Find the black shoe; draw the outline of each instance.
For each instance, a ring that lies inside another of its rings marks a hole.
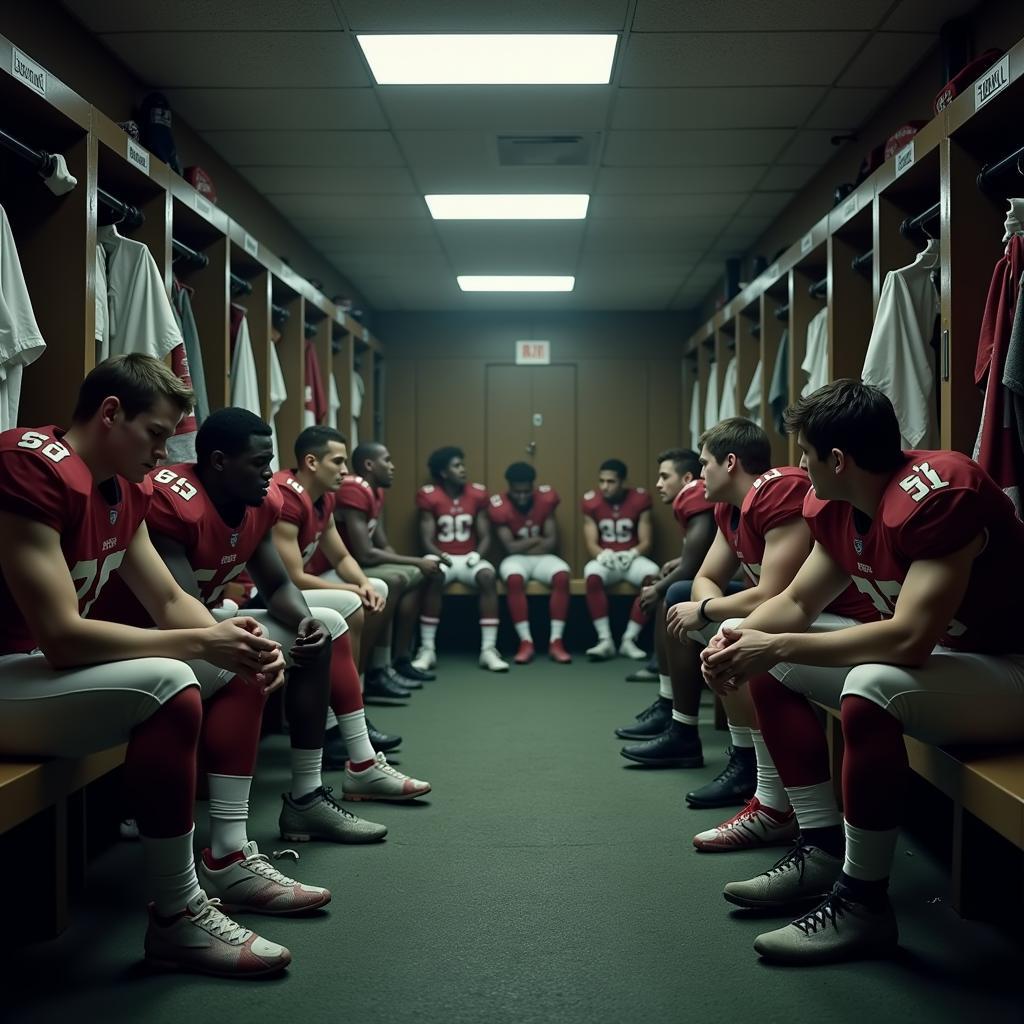
[[[731,746],[726,749],[730,759],[721,773],[707,785],[686,795],[686,800],[692,808],[711,808],[744,805],[750,800],[756,789],[756,764],[754,748],[736,748]]]
[[[407,702],[411,695],[409,690],[397,684],[381,670],[366,673],[363,695],[365,703],[398,704]]]
[[[369,737],[371,744],[376,752],[382,752],[387,753],[400,747],[402,740],[401,736],[385,734],[376,729],[370,721],[366,718],[366,723]]]
[[[407,690],[418,690],[423,688],[423,681],[410,678],[405,678],[398,674],[392,666],[389,665],[380,671],[395,685],[399,686]]]
[[[325,734],[323,753],[323,768],[327,770],[343,770],[348,760],[348,750],[344,739],[341,735],[340,728],[334,727]]]
[[[436,680],[436,674],[418,669],[413,666],[410,658],[407,656],[395,660],[393,664],[393,669],[401,679],[408,680],[415,680],[421,682]]]
[[[656,737],[647,741],[622,748],[620,752],[624,758],[651,767],[680,768],[699,768],[703,766],[701,743],[695,729],[688,729],[673,721],[666,730]]]
[[[636,716],[636,722],[630,725],[615,729],[615,735],[621,739],[634,740],[644,740],[651,739],[665,731],[672,720],[672,703],[670,699],[659,696],[655,701]]]

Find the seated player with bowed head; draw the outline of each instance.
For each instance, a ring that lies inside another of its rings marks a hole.
[[[460,448],[449,446],[434,451],[428,458],[428,469],[434,482],[421,487],[416,495],[421,542],[428,556],[441,562],[443,576],[429,578],[423,603],[420,650],[413,664],[425,672],[436,666],[435,638],[441,611],[444,585],[459,582],[479,591],[481,642],[479,663],[482,668],[497,672],[507,672],[509,667],[496,650],[499,615],[496,574],[493,566],[485,557],[491,545],[490,522],[487,513],[489,496],[485,487],[477,482],[468,484],[464,453]]]
[[[491,495],[488,512],[499,538],[508,554],[499,565],[499,572],[506,585],[509,611],[521,643],[513,661],[518,664],[525,664],[532,660],[535,652],[530,627],[525,586],[531,579],[551,587],[550,608],[551,626],[548,656],[556,662],[568,663],[572,660],[564,646],[563,637],[569,606],[570,566],[555,553],[558,548],[558,532],[554,512],[561,499],[550,485],[541,485],[535,489],[536,471],[532,465],[519,462],[510,465],[504,474],[508,485],[506,493]]]
[[[608,602],[604,587],[623,581],[640,588],[654,581],[659,573],[659,566],[647,556],[652,547],[651,498],[645,488],[626,488],[627,467],[620,459],[608,459],[600,465],[597,490],[585,492],[582,501],[584,543],[591,558],[584,567],[587,604],[599,641],[586,652],[591,659],[603,661],[616,655],[608,614]],[[641,608],[639,595],[632,605],[629,619],[618,649],[619,654],[637,660],[645,660],[647,656],[636,642],[650,615]]]
[[[341,538],[368,577],[381,579],[389,586],[385,613],[388,625],[380,644],[383,659],[391,661],[400,683],[407,686],[435,679],[434,674],[414,667],[411,662],[411,648],[425,588],[425,580],[442,574],[441,564],[435,559],[398,554],[389,542],[382,519],[386,491],[392,487],[395,469],[390,452],[384,444],[370,441],[358,445],[352,455],[352,473],[344,477],[338,491],[335,517]]]
[[[910,780],[904,733],[934,745],[1020,742],[1024,737],[1024,644],[1018,603],[1006,599],[1006,582],[1024,575],[1024,528],[1006,494],[975,462],[958,452],[902,451],[899,423],[891,403],[881,390],[854,380],[838,380],[799,400],[786,414],[787,429],[794,433],[814,489],[805,498],[804,513],[814,539],[813,551],[789,587],[743,620],[728,621],[704,654],[706,679],[718,692],[731,692],[749,680],[764,736],[793,802],[801,834],[796,846],[766,874],[724,887],[727,901],[774,910],[819,904],[789,925],[757,937],[754,950],[773,961],[806,964],[884,954],[895,949],[899,933],[886,891]],[[840,709],[845,750],[842,783],[845,823],[836,806],[824,733],[809,699]],[[852,582],[870,601],[877,621],[821,623],[820,612]]]
[[[128,741],[124,770],[127,802],[139,828],[151,903],[144,950],[150,963],[233,977],[249,977],[281,971],[292,960],[288,950],[231,921],[200,887],[193,860],[193,813],[197,747],[203,715],[201,692],[211,693],[239,674],[257,691],[279,685],[285,665],[278,644],[264,636],[256,620],[244,616],[216,624],[208,611],[178,586],[151,544],[144,521],[153,490],[146,474],[166,456],[166,442],[192,405],[193,395],[161,361],[135,353],[103,361],[83,381],[70,427],[14,428],[0,437],[0,751],[16,756],[77,757]],[[86,617],[115,569],[160,628],[144,629]]]

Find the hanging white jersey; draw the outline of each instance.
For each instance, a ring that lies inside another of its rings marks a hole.
[[[763,376],[762,363],[759,362],[754,371],[748,388],[743,400],[744,412],[749,419],[760,427],[764,428],[761,409],[761,401]]]
[[[828,383],[828,310],[825,306],[809,322],[807,330],[805,354],[801,369],[809,376],[801,392],[802,397],[809,395]]]
[[[231,405],[246,409],[262,418],[261,405],[256,367],[247,321],[243,316],[239,323],[231,367]]]
[[[23,368],[37,359],[46,347],[35,317],[12,231],[5,211],[0,206],[0,431],[15,427],[17,423]]]
[[[108,324],[108,299],[106,253],[102,246],[97,243],[96,250],[95,302],[95,319],[96,363],[101,362],[109,356]]]
[[[931,272],[939,263],[939,243],[933,239],[912,265],[888,273],[884,281],[862,372],[862,380],[881,389],[893,404],[900,426],[903,449],[938,449],[938,432],[935,415],[933,352],[931,342],[936,320],[939,314],[939,296],[931,278]]]
[[[270,374],[269,387],[270,409],[270,423],[272,434],[272,441],[273,457],[271,465],[272,472],[276,472],[281,468],[279,462],[279,443],[275,420],[277,414],[287,397],[286,384],[277,351],[277,345],[272,342],[270,346]]]
[[[713,362],[709,366],[704,408],[704,429],[708,430],[719,422],[718,408],[719,402],[715,365]]]
[[[362,377],[359,373],[354,371],[352,375],[351,390],[351,434],[350,441],[352,450],[358,443],[358,421],[361,414],[365,385]]]
[[[329,374],[328,387],[328,414],[327,425],[335,429],[339,429],[338,423],[341,406],[341,401],[336,379],[333,372]]]
[[[690,438],[690,447],[695,448],[702,433],[702,424],[701,413],[699,380],[694,380],[691,397],[689,422]]]
[[[738,411],[737,406],[737,382],[738,370],[736,357],[732,356],[727,364],[722,385],[722,393],[718,409],[718,416],[719,420],[735,417]]]

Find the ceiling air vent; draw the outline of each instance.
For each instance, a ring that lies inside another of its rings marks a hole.
[[[585,166],[590,164],[592,154],[596,148],[597,132],[575,135],[510,135],[497,137],[499,166]]]

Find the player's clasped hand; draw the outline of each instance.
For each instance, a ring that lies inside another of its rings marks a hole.
[[[384,609],[385,601],[374,588],[370,582],[363,586],[359,587],[358,592],[364,607],[372,613],[379,613]]]
[[[769,671],[779,660],[776,652],[777,636],[755,630],[745,629],[739,630],[723,629],[701,654],[702,673],[709,686],[718,693],[733,691],[751,678]]]
[[[319,659],[330,642],[330,633],[320,621],[312,617],[303,619],[298,626],[296,640],[290,649],[289,653],[294,664],[301,667],[312,664]]]
[[[279,671],[283,671],[284,663],[279,644],[265,636],[257,620],[244,616],[226,620],[206,630],[206,648],[203,660],[261,683],[264,676],[272,676]]]

